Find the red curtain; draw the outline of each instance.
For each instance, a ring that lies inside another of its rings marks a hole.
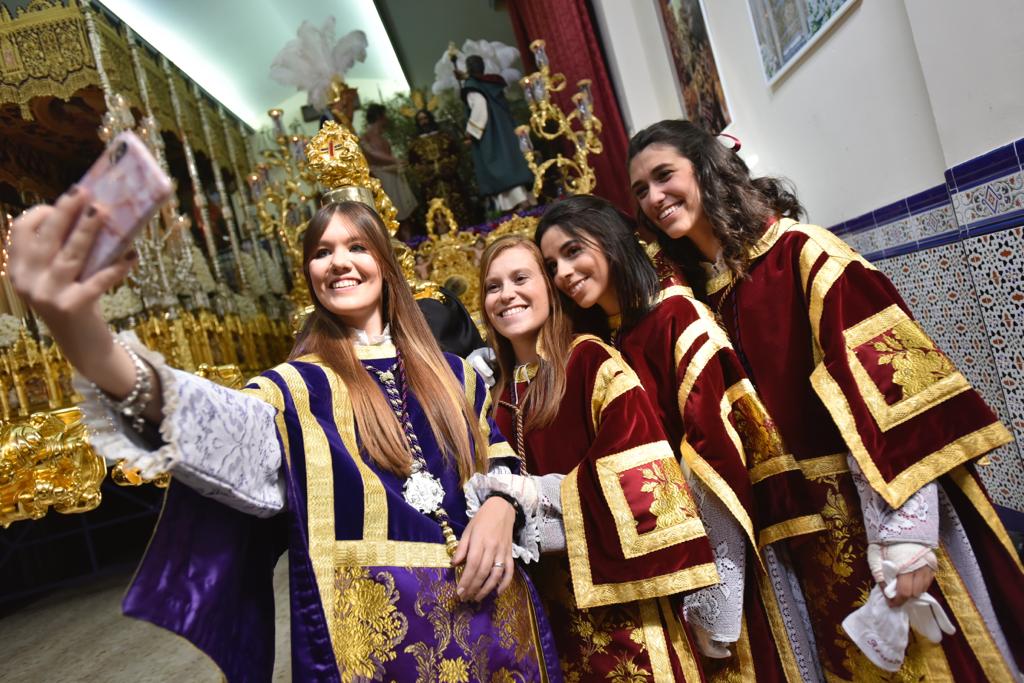
[[[605,198],[632,214],[633,202],[628,191],[626,168],[627,135],[601,48],[599,37],[592,20],[586,0],[510,0],[508,8],[526,72],[534,72],[533,57],[528,44],[537,39],[545,40],[547,54],[552,72],[565,74],[567,85],[562,92],[553,95],[553,99],[568,113],[572,109],[571,96],[577,91],[576,82],[585,78],[591,79],[595,114],[604,127],[601,137],[604,148],[602,154],[589,157],[597,179],[594,194]]]

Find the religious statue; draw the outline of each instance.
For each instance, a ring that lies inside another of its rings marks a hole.
[[[467,75],[462,84],[461,94],[468,111],[466,134],[472,149],[477,184],[481,195],[489,197],[497,211],[503,212],[528,206],[534,201],[525,186],[532,185],[534,178],[519,149],[514,123],[504,91],[508,84],[500,75],[485,73],[484,60],[478,55],[469,55],[465,61]]]
[[[415,113],[417,136],[408,145],[408,159],[410,167],[419,182],[424,199],[428,201],[437,198],[441,198],[453,214],[459,226],[472,223],[467,200],[467,192],[463,182],[459,176],[460,154],[459,145],[453,136],[439,127],[432,112],[427,108],[422,108]]]

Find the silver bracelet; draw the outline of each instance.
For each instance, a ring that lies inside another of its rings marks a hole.
[[[102,403],[111,410],[130,420],[132,428],[140,434],[143,430],[145,422],[142,414],[152,397],[152,390],[153,386],[150,368],[142,358],[121,339],[115,338],[114,341],[124,349],[130,357],[135,368],[135,380],[131,390],[126,398],[121,401],[113,401],[108,394],[92,382],[92,387],[97,393]]]

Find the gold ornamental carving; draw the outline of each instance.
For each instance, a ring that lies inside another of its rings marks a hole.
[[[351,130],[329,120],[310,141],[306,148],[307,164],[325,190],[325,199],[329,198],[333,191],[351,187],[368,189],[372,194],[374,206],[389,232],[394,235],[398,228],[397,211],[383,189],[378,179],[370,175],[369,168],[359,144],[358,138]]]
[[[76,513],[89,511],[98,506],[101,500],[100,486],[106,474],[105,464],[88,443],[85,429],[77,408],[49,413],[38,413],[23,421],[0,423],[0,526],[7,527],[14,521],[42,518],[51,507],[61,513]]]

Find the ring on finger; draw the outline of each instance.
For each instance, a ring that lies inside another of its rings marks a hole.
[[[505,565],[503,561],[496,561],[492,564],[494,568],[503,568]]]

